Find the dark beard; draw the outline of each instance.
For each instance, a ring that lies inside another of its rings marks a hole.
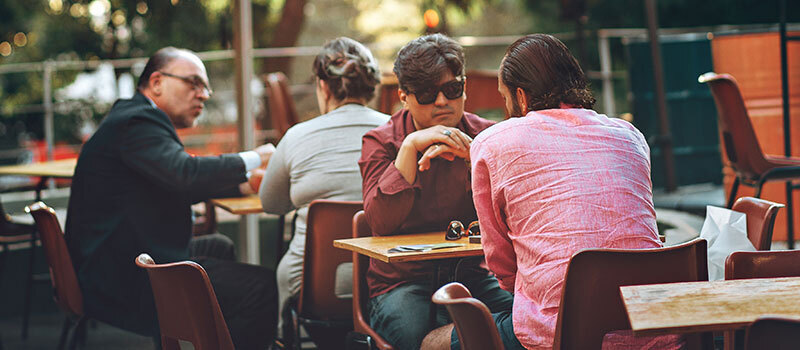
[[[512,110],[510,114],[509,113],[509,118],[520,117],[524,116],[523,115],[522,110],[516,99],[512,99]]]

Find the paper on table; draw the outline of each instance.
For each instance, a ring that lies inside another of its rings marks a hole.
[[[464,244],[454,243],[440,243],[436,244],[430,244],[408,245],[403,245],[392,248],[387,251],[390,253],[395,253],[410,252],[414,251],[423,252],[438,249],[457,247],[464,246]]]

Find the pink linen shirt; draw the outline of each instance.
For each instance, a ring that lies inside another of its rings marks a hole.
[[[528,113],[525,117],[509,119],[489,128],[477,136],[471,146],[473,198],[481,226],[483,245],[488,266],[498,279],[501,288],[515,293],[512,317],[515,334],[522,345],[529,349],[552,347],[562,288],[569,259],[580,250],[591,248],[656,248],[661,246],[657,236],[656,218],[652,200],[649,148],[642,134],[629,123],[584,109],[551,109]]]

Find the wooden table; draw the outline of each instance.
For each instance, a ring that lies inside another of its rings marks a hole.
[[[780,278],[748,279],[706,282],[692,282],[631,286],[620,287],[621,294],[634,335],[656,335],[712,331],[733,330],[746,327],[759,317],[768,315],[800,319],[800,277]]]
[[[69,178],[73,177],[77,159],[68,159],[36,163],[18,165],[0,166],[0,175],[35,176],[41,177],[36,188],[36,201],[41,200],[41,192],[47,180],[52,177],[61,178]]]
[[[404,235],[354,238],[334,240],[333,245],[335,247],[353,251],[387,263],[431,260],[438,259],[480,256],[484,255],[481,243],[469,243],[468,238],[464,237],[458,240],[451,241],[445,240],[445,231]],[[439,243],[453,243],[464,244],[458,247],[438,249],[422,252],[411,252],[391,253],[387,251],[394,247],[402,245],[433,244]]]
[[[334,240],[334,247],[345,249],[388,263],[393,263],[471,257],[484,255],[481,243],[469,243],[469,239],[465,237],[451,241],[446,240],[444,231],[390,236],[376,236]],[[428,251],[420,251],[389,253],[389,249],[402,245],[436,244],[439,243],[457,243],[463,245],[458,247],[436,249]],[[436,313],[436,304],[431,303],[429,313],[429,320],[431,327],[435,327]],[[439,264],[435,264],[436,268],[432,276],[432,285],[438,284],[440,269]]]
[[[50,177],[69,178],[73,176],[75,167],[78,159],[66,159],[64,160],[60,160],[38,163],[34,163],[18,165],[0,166],[0,175],[9,175],[32,176]]]
[[[231,213],[239,215],[248,214],[257,214],[263,212],[263,211],[260,199],[257,195],[249,195],[251,196],[227,198],[213,199],[210,201],[216,206],[218,206]]]
[[[258,195],[248,195],[250,196],[212,199],[211,203],[231,213],[239,215],[244,215],[244,220],[252,220],[253,225],[257,227],[257,216],[248,214],[259,214],[263,212],[263,208],[260,199]],[[243,234],[240,231],[240,237],[246,242],[248,262],[254,264],[260,264],[260,252],[258,248],[260,245],[260,240],[257,232],[252,233],[248,232]],[[283,232],[285,224],[285,215],[279,215],[278,222],[278,230],[275,243],[275,250],[276,258],[279,260],[283,254],[285,242]]]

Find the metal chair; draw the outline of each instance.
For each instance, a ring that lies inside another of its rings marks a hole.
[[[163,350],[181,350],[178,340],[191,342],[196,350],[233,350],[234,346],[227,326],[217,301],[216,294],[204,269],[198,263],[187,261],[165,264],[156,264],[148,254],[142,253],[135,260],[136,265],[147,270],[153,292],[158,318],[161,335],[161,344]]]
[[[21,243],[28,243],[30,246],[28,269],[26,276],[23,306],[22,333],[22,339],[27,339],[29,320],[31,308],[31,297],[32,285],[34,281],[47,281],[38,278],[34,272],[35,254],[37,238],[36,229],[35,225],[13,222],[4,210],[1,202],[0,204],[0,245],[3,249],[0,253],[0,282],[2,279],[2,274],[6,265],[7,257],[10,251],[9,249],[11,245]]]
[[[366,275],[369,264],[369,257],[354,252],[352,253],[353,265],[353,324],[354,332],[348,335],[348,343],[362,343],[367,345],[371,349],[392,350],[393,346],[380,336],[370,327],[367,310],[367,305],[369,298],[369,290],[366,281]],[[362,209],[354,215],[352,220],[352,238],[372,236],[372,232],[366,220],[365,214]]]
[[[732,208],[740,184],[755,188],[755,197],[759,199],[764,183],[771,181],[786,181],[787,224],[787,229],[790,247],[793,246],[794,211],[792,200],[792,192],[799,187],[794,185],[790,181],[800,179],[800,158],[793,157],[773,156],[764,154],[759,144],[736,81],[730,74],[717,74],[712,72],[701,75],[697,80],[702,83],[707,83],[714,97],[718,113],[718,124],[722,143],[728,163],[736,174],[727,202],[727,207]]]
[[[65,344],[70,349],[75,349],[79,342],[84,342],[87,318],[83,309],[83,298],[60,224],[54,210],[40,201],[26,207],[25,211],[33,216],[40,235],[40,238],[50,272],[55,302],[67,316],[65,320],[59,342],[58,348],[62,349]]]
[[[772,236],[775,220],[779,210],[785,205],[765,200],[751,197],[741,197],[733,205],[732,210],[746,214],[747,220],[747,235],[754,247],[758,250],[770,250],[772,241]]]
[[[800,251],[796,250],[790,251],[765,251],[747,252],[741,251],[731,253],[726,260],[725,267],[725,280],[756,278],[800,277]],[[745,336],[745,332],[741,331],[723,333],[725,338],[724,342],[726,350],[744,348]]]
[[[452,282],[441,287],[432,295],[432,301],[437,304],[445,306],[450,314],[456,329],[462,350],[503,349],[503,344],[495,323],[489,310],[481,301],[472,297],[469,291],[462,283]]]
[[[785,350],[796,349],[800,343],[800,320],[775,317],[763,317],[758,319],[748,327],[746,335],[746,342],[745,349],[750,350],[764,349],[777,350]]]
[[[335,293],[337,271],[340,265],[352,263],[352,255],[348,251],[333,247],[333,240],[348,238],[352,235],[352,219],[354,214],[363,208],[363,203],[359,201],[314,200],[309,204],[307,223],[302,283],[299,296],[295,304],[291,305],[292,313],[292,320],[285,320],[283,324],[292,325],[293,339],[285,345],[290,348],[301,349],[300,325],[306,329],[319,348],[343,348],[345,341],[345,335],[353,329],[352,312],[352,294],[342,298]]]
[[[697,239],[677,246],[653,249],[595,249],[583,250],[572,257],[567,268],[554,338],[554,349],[600,349],[606,333],[619,330],[630,330],[630,324],[620,294],[619,286],[677,282],[708,281],[707,262],[707,242],[703,239]],[[712,334],[704,333],[701,340],[694,336],[687,337],[690,347],[701,347],[712,349]]]

